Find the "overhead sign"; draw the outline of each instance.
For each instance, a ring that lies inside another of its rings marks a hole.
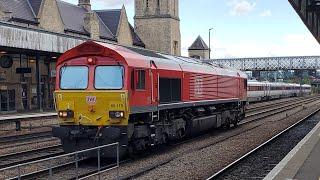
[[[31,73],[31,68],[16,68],[16,73],[19,74],[26,74]]]

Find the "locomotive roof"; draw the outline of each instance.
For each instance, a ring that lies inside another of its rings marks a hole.
[[[88,41],[68,51],[61,56],[58,61],[57,65],[58,65],[68,60],[73,58],[92,55],[93,56],[106,56],[121,60],[127,64],[128,66],[142,68],[150,68],[151,61],[154,62],[158,69],[166,69],[171,70],[191,72],[206,73],[210,74],[213,73],[219,75],[240,77],[247,78],[247,76],[244,72],[234,69],[227,68],[212,64],[206,63],[196,59],[185,57],[168,55],[145,49],[132,47],[127,47],[119,45],[103,43],[99,42]]]

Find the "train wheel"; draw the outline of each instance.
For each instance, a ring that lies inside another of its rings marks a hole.
[[[162,138],[163,138],[162,142],[163,144],[167,144],[169,139],[168,138],[167,134],[164,133]]]
[[[225,129],[230,129],[231,125],[231,122],[229,118],[228,118],[225,125]]]
[[[233,124],[234,127],[237,127],[238,125],[238,120],[236,120]]]
[[[185,134],[183,130],[181,129],[180,128],[177,132],[178,139],[182,139],[183,138]]]

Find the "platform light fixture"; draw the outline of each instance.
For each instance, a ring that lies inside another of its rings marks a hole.
[[[4,51],[0,51],[0,54],[6,54],[8,52]]]
[[[211,59],[211,30],[213,30],[213,28],[210,28],[209,31],[209,59]]]

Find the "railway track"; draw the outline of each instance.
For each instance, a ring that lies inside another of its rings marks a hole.
[[[8,136],[0,136],[0,146],[2,146],[2,147],[6,145],[16,143],[39,139],[48,138],[52,137],[52,132],[50,131],[46,131],[42,132],[39,132],[27,134],[20,135]]]
[[[290,103],[281,105],[274,105],[270,107],[272,108],[264,108],[263,110],[246,114],[246,118],[239,124],[249,123],[248,122],[257,120],[265,118],[272,116],[276,114],[282,113],[287,111],[309,103],[314,101],[318,99],[320,97],[316,96],[318,97],[312,97],[300,99],[294,101],[290,101]]]
[[[46,158],[63,154],[62,146],[60,145],[54,145],[52,146],[29,150],[13,153],[2,155],[0,157],[0,169],[3,168],[20,164]]]
[[[318,112],[320,111],[320,108],[319,108],[309,115],[305,117],[289,127],[282,131],[263,143],[257,147],[246,154],[237,159],[219,171],[214,174],[210,177],[207,179],[225,179],[224,175],[227,175],[225,174],[227,171],[231,171],[232,168],[235,167],[245,160],[249,157],[253,155],[257,152],[266,147],[270,145],[270,144],[278,139],[286,133],[290,131],[294,128],[295,128],[302,123],[307,120]],[[258,176],[253,178],[257,179],[262,179],[265,177],[260,177],[259,178]],[[236,177],[232,176],[234,177],[232,178],[238,178]],[[239,174],[238,177],[239,179]]]
[[[157,164],[152,166],[147,167],[140,171],[138,171],[129,175],[123,176],[122,175],[121,179],[134,179],[138,178],[143,175],[159,167],[169,163],[180,156],[183,156],[180,154],[176,156],[175,156]],[[212,146],[219,143],[227,140],[237,136],[244,132],[239,132],[226,137],[224,137],[217,141],[213,143],[203,147],[200,147],[198,150],[203,149],[207,147]],[[267,113],[269,114],[264,117],[255,118],[255,120],[247,121],[242,122],[244,123],[238,124],[241,126],[247,124],[272,116],[271,114],[275,115],[281,113],[285,111],[283,111],[277,110],[272,113],[273,112],[269,112]],[[210,134],[204,134],[204,135],[190,139],[186,141],[181,142],[178,144],[182,144],[186,142],[194,141],[200,138],[204,138],[204,137],[209,135],[210,137]],[[296,104],[296,106],[285,107],[287,111],[295,108],[305,103],[307,101],[298,101],[300,102]],[[317,100],[318,100],[315,96],[308,101],[309,102],[313,102]],[[259,125],[258,125],[248,130],[250,130],[259,127]],[[313,113],[313,114],[319,111],[320,109],[319,109]],[[302,120],[297,123],[295,124],[299,124]],[[192,149],[195,151],[197,151],[196,150]],[[281,109],[281,108],[282,107],[278,108]],[[294,126],[290,127],[291,128]]]
[[[265,111],[258,113],[254,113],[256,114],[249,117],[260,116],[252,120],[248,121],[244,121],[241,125],[247,124],[251,122],[266,118],[267,117],[281,113],[300,106],[306,103],[311,102],[317,100],[317,97],[312,97],[302,100],[295,100],[295,103],[289,104],[291,105],[286,105],[275,108],[271,108],[272,110]],[[69,173],[67,173],[66,178],[67,179],[75,179],[76,176],[73,172],[72,174],[75,164],[74,160],[72,162],[53,167],[52,171],[55,172],[59,172],[59,171],[63,170],[63,173],[65,173],[67,169]],[[82,171],[81,170],[82,174],[78,174],[78,178],[89,176],[96,173],[97,171],[98,170],[89,165],[89,167],[86,159],[84,159],[79,161],[79,164],[85,164]],[[145,169],[141,171],[135,173],[129,176],[121,177],[124,179],[129,179],[138,177],[143,174],[171,161],[177,157],[174,157],[164,162],[161,162],[155,166],[152,166]],[[45,177],[45,174],[48,174],[49,169],[45,169],[40,171],[39,171],[27,174],[28,175],[23,176],[25,180],[26,179],[32,179],[36,177]],[[173,145],[174,146],[188,142],[193,141],[200,138],[203,138],[208,135],[206,134],[200,136],[183,141]],[[112,163],[108,163],[103,165],[101,169],[106,169],[113,165]],[[226,137],[215,143],[219,143],[220,142],[238,135],[239,134],[234,134],[236,135]],[[61,173],[57,173],[56,177],[60,177],[64,174],[58,175]],[[0,160],[1,162],[1,158],[0,156]],[[124,163],[123,161],[121,164]],[[263,116],[260,115],[263,114]],[[212,145],[214,144],[209,144]]]
[[[292,98],[282,99],[271,101],[259,103],[251,104],[247,106],[246,111],[248,113],[254,112],[256,111],[263,110],[267,108],[271,108],[275,106],[283,105],[294,102],[300,100],[301,100],[312,97],[313,96],[309,96],[305,97],[298,97]],[[275,101],[277,102],[274,102]]]

